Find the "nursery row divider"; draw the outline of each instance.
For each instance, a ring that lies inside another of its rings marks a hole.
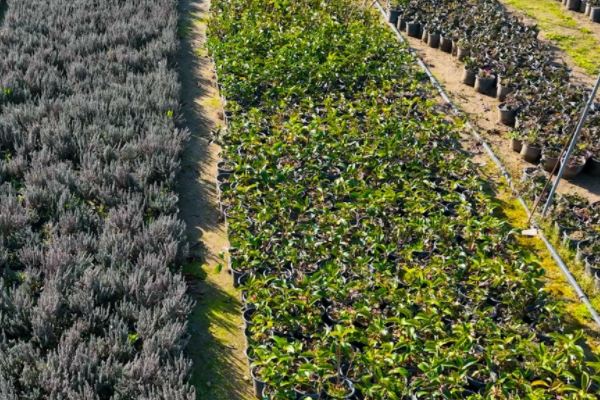
[[[536,229],[540,237],[545,244],[552,257],[559,267],[577,294],[581,301],[585,304],[597,325],[600,327],[600,317],[563,260],[549,240],[544,235],[540,225],[534,218],[525,201],[520,194],[509,174],[502,163],[488,144],[473,125],[465,118],[465,124],[471,131],[472,135],[484,148],[492,160],[500,170],[502,175],[507,181],[510,187],[529,217],[533,220],[533,225]],[[451,107],[456,115],[466,117],[466,115],[454,104],[427,66],[411,47],[404,37],[400,33],[395,25],[387,22],[387,14],[379,0],[374,0],[376,5],[386,21],[386,23],[397,36],[402,43],[406,45],[412,55],[416,58],[417,62],[422,69],[428,76],[430,80],[446,103]]]
[[[567,162],[574,148],[588,114],[588,112],[593,102],[600,85],[600,75],[599,73],[597,80],[589,98],[585,106],[577,127],[566,153],[564,157],[564,161],[559,162],[561,165],[553,185],[549,194],[548,199],[541,214],[543,218],[546,214],[552,202],[555,193],[567,164]]]

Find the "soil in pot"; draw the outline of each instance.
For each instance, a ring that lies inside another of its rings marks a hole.
[[[236,163],[229,161],[225,160],[221,160],[223,161],[218,162],[217,167],[219,176],[221,174],[226,175],[230,175],[234,172],[236,167]]]
[[[557,164],[559,163],[559,157],[561,152],[561,148],[551,147],[547,147],[542,150],[541,164],[544,170],[550,172],[554,171],[556,173],[558,172],[558,168]]]
[[[338,376],[326,378],[323,384],[323,388],[322,393],[325,397],[327,399],[331,398],[336,399],[350,399],[354,396],[355,390],[354,386],[350,380],[344,377]]]
[[[585,166],[586,162],[585,157],[575,156],[571,156],[566,165],[564,169],[563,175],[562,177],[566,179],[572,179],[579,175],[583,170]]]
[[[563,244],[573,249],[577,248],[578,244],[586,239],[588,236],[587,232],[580,230],[577,230],[569,232],[563,232]]]
[[[541,155],[542,149],[539,145],[526,143],[523,143],[522,148],[520,152],[521,158],[529,162],[533,163],[538,161]]]
[[[461,83],[465,84],[469,86],[475,86],[476,76],[477,75],[475,71],[468,70],[466,67],[463,67],[463,73],[461,79]]]

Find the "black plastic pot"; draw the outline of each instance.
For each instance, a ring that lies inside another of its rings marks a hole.
[[[495,77],[482,77],[476,74],[476,78],[474,87],[477,92],[484,94],[488,93],[493,87],[495,81]]]
[[[252,326],[253,325],[252,321],[252,317],[256,312],[257,310],[254,308],[248,308],[250,309],[246,309],[243,313],[242,316],[245,326],[245,328],[248,328]]]
[[[249,364],[253,363],[255,360],[252,356],[250,352],[251,352],[251,347],[249,346],[247,346],[244,352],[245,355],[247,359]]]
[[[540,171],[537,167],[528,167],[523,169],[523,174],[521,180],[523,182],[525,182],[534,178]]]
[[[253,380],[253,385],[255,397],[258,399],[260,399],[266,386],[266,382],[262,381],[258,378],[256,377],[255,372],[255,368],[252,368],[250,372]]]
[[[546,153],[550,150],[558,151],[560,153],[561,149],[554,147],[543,148],[542,154],[541,161],[542,168],[548,172],[556,171],[554,173],[558,172],[558,168],[557,164],[559,163],[559,157],[550,156]]]
[[[522,158],[527,161],[533,163],[538,161],[541,155],[542,149],[540,146],[528,144],[529,143],[523,143],[522,148],[520,152],[521,158]]]
[[[409,37],[415,37],[415,38],[419,37],[419,35],[421,27],[420,23],[412,21],[406,23],[406,32]]]
[[[574,228],[562,225],[557,221],[555,221],[554,224],[555,229],[559,236],[562,236],[564,232],[571,232],[576,230],[576,228]]]
[[[521,139],[511,138],[511,149],[516,152],[518,152],[520,153],[522,149],[522,141]]]
[[[325,380],[325,381],[330,382],[336,382],[341,381],[346,387],[350,392],[351,393],[346,396],[342,398],[345,399],[352,399],[355,393],[355,389],[354,386],[350,380],[345,377],[339,376],[341,377],[330,377]],[[324,396],[326,400],[327,399],[332,399],[336,397],[331,396],[326,390],[324,385],[324,387],[322,391],[322,396]]]
[[[599,160],[594,157],[591,157],[587,159],[585,171],[587,173],[594,176],[600,176],[600,160]]]
[[[510,87],[501,85],[502,84],[498,84],[497,86],[497,90],[496,97],[499,101],[503,101],[505,100],[507,95],[511,93],[514,89]]]
[[[477,75],[475,71],[471,71],[469,70],[465,67],[463,67],[463,73],[460,82],[469,86],[474,86],[476,81],[476,75]]]
[[[452,40],[444,37],[445,36],[441,36],[440,38],[439,49],[444,52],[449,53],[453,52],[452,51]]]
[[[438,34],[429,34],[428,37],[427,43],[429,47],[434,48],[438,48],[440,44],[440,35]]]
[[[498,105],[498,121],[503,124],[512,127],[514,126],[517,113],[517,109],[511,109],[509,110],[505,109],[505,103],[502,103]]]
[[[329,307],[326,307],[322,314],[322,318],[323,322],[329,326],[335,326],[339,321],[336,319],[330,314],[331,306],[327,306]]]
[[[397,9],[393,9],[389,8],[387,14],[387,18],[389,23],[396,24],[398,20],[401,10]]]
[[[570,10],[579,11],[581,6],[581,0],[567,0],[565,5],[568,10]]]
[[[476,379],[469,376],[466,377],[468,383],[468,387],[475,392],[476,392],[486,387],[486,383],[484,382]]]
[[[572,179],[579,175],[583,170],[586,163],[584,158],[583,161],[579,160],[581,162],[575,162],[578,160],[574,157],[570,157],[570,164],[571,165],[567,164],[564,169],[563,176],[561,176],[565,179]]]
[[[403,15],[399,16],[397,23],[397,30],[401,32],[406,30],[406,19]]]
[[[597,268],[597,263],[593,261],[595,258],[597,256],[592,254],[585,257],[584,262],[585,271],[591,276],[594,277],[596,276],[598,271],[600,271],[600,268]]]
[[[590,20],[597,23],[600,22],[600,7],[596,6],[591,6],[590,11]]]
[[[459,61],[463,61],[466,57],[470,55],[470,49],[457,46],[456,51],[456,56]]]
[[[235,170],[235,166],[234,167],[228,167],[227,164],[236,164],[234,163],[223,160],[219,162],[218,162],[217,166],[218,174],[221,175],[231,175]]]
[[[588,256],[590,255],[589,253],[584,250],[584,245],[585,246],[591,242],[588,240],[583,240],[578,243],[576,247],[577,251],[576,252],[576,261],[581,262]]]
[[[584,13],[588,3],[588,0],[581,0],[580,3],[580,7],[578,11],[582,13]]]

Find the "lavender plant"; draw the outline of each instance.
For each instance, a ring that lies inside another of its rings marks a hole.
[[[179,156],[188,133],[177,129],[173,116],[178,114],[179,84],[173,61],[177,47],[176,0],[47,0],[10,1],[0,33],[0,169],[0,399],[195,399],[195,393],[188,380],[191,364],[183,352],[187,342],[186,318],[193,304],[186,294],[186,285],[177,269],[184,257],[183,223],[177,219],[176,196],[172,190],[179,164]]]

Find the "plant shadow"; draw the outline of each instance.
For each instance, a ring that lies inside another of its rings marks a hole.
[[[249,399],[251,390],[248,368],[244,353],[245,341],[242,333],[241,304],[231,283],[231,277],[224,272],[216,274],[215,267],[222,263],[220,255],[228,246],[226,230],[220,218],[216,185],[216,167],[219,149],[217,145],[211,142],[211,131],[216,130],[223,119],[210,60],[206,55],[204,32],[206,28],[205,18],[210,4],[210,0],[179,0],[180,23],[177,30],[181,39],[177,62],[181,84],[181,129],[188,129],[190,137],[182,156],[181,170],[178,175],[179,215],[186,224],[186,233],[190,246],[190,258],[183,270],[190,292],[196,299],[196,303],[187,323],[191,337],[186,351],[193,364],[191,383],[196,389],[196,399],[209,400]]]

